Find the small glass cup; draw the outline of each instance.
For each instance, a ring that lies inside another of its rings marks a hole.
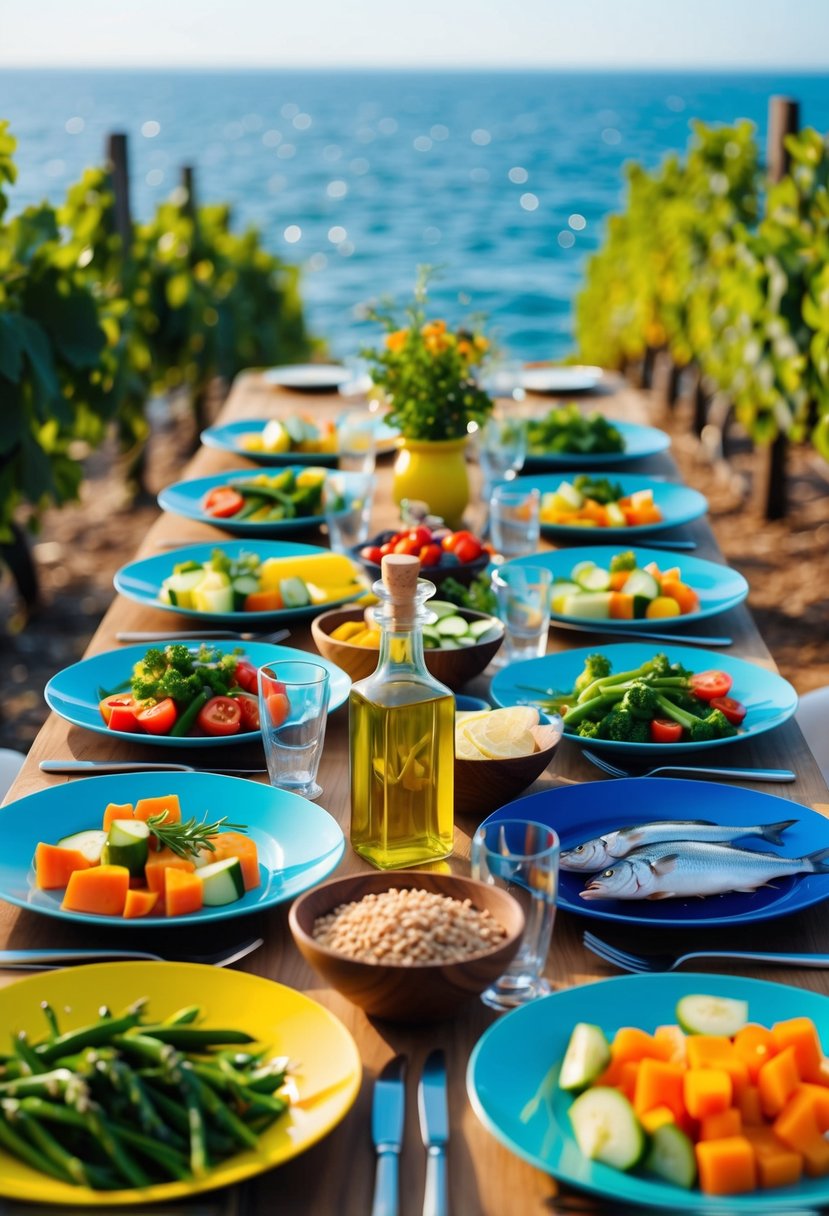
[[[510,398],[516,401],[523,401],[526,395],[524,384],[524,366],[522,361],[496,355],[486,361],[479,377],[481,385],[492,398],[499,399]]]
[[[495,483],[513,480],[523,466],[526,455],[527,441],[526,423],[522,419],[493,415],[479,428],[476,436],[479,465],[481,469],[483,481],[481,493],[483,499],[486,503],[491,497]]]
[[[338,466],[340,470],[368,475],[374,472],[376,461],[376,433],[378,422],[377,415],[365,410],[350,410],[337,418],[338,458]]]
[[[553,829],[531,820],[504,820],[481,826],[473,836],[471,851],[472,878],[508,891],[522,906],[525,916],[525,928],[518,952],[506,972],[482,994],[482,1001],[498,1010],[513,1008],[550,992],[550,986],[543,973],[550,946],[555,916],[560,846],[559,838]]]
[[[497,601],[497,613],[505,627],[504,641],[494,660],[496,666],[505,666],[509,663],[539,657],[545,654],[550,620],[551,571],[544,567],[516,565],[501,567],[493,572],[491,582]]]
[[[329,695],[329,674],[320,664],[286,659],[261,668],[258,673],[260,720],[270,784],[314,800],[323,792],[316,779],[325,736]]]
[[[507,483],[495,486],[492,492],[490,506],[490,525],[493,545],[496,552],[506,560],[518,557],[530,556],[537,553],[540,539],[540,492],[537,488],[523,489]]]
[[[322,502],[331,549],[345,554],[352,546],[363,545],[368,541],[370,533],[370,521],[376,480],[373,475],[358,473],[332,473],[327,477],[323,487]]]

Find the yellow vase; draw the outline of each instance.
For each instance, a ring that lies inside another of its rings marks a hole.
[[[401,439],[394,469],[393,498],[398,505],[404,498],[422,501],[428,504],[430,513],[440,516],[450,528],[457,528],[461,525],[463,512],[469,502],[469,484],[465,458],[466,436],[458,439],[436,441]]]

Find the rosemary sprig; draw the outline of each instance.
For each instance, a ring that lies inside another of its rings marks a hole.
[[[177,855],[186,859],[196,856],[203,850],[215,851],[215,847],[210,838],[223,829],[247,832],[246,826],[228,821],[227,816],[223,816],[211,823],[207,822],[207,815],[199,822],[195,817],[183,822],[167,822],[168,813],[166,810],[146,820],[150,831],[158,839],[159,845],[166,845]]]

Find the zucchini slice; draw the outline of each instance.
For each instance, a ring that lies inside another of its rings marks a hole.
[[[236,901],[244,895],[245,889],[241,865],[239,858],[229,857],[201,867],[197,872],[202,884],[202,898],[205,906],[222,906]]]
[[[150,829],[144,820],[115,820],[111,825],[101,855],[102,864],[125,866],[132,877],[143,877],[149,853],[149,843]]]
[[[643,1164],[647,1171],[674,1185],[689,1189],[693,1186],[697,1175],[697,1168],[694,1147],[688,1136],[673,1123],[665,1123],[657,1128],[652,1135],[649,1148]]]
[[[611,1057],[610,1046],[601,1028],[593,1024],[581,1022],[575,1025],[564,1057],[559,1077],[559,1086],[566,1091],[582,1090],[592,1083],[608,1065]]]
[[[60,839],[57,843],[57,847],[72,850],[79,852],[94,865],[100,863],[102,851],[107,839],[107,833],[99,828],[78,832]]]
[[[646,1146],[645,1134],[631,1104],[626,1097],[617,1090],[607,1087],[595,1087],[584,1091],[570,1106],[568,1113],[579,1148],[586,1157],[624,1171],[632,1169],[640,1161]]]
[[[731,1037],[746,1025],[748,1018],[748,1002],[731,998],[707,995],[687,995],[678,1002],[676,1009],[676,1018],[681,1028],[687,1033]]]

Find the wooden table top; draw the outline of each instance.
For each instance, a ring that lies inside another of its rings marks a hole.
[[[264,1215],[276,1209],[291,1216],[355,1216],[369,1212],[376,1164],[369,1129],[373,1082],[385,1062],[398,1051],[408,1053],[410,1064],[405,1140],[401,1162],[401,1216],[413,1216],[422,1210],[426,1158],[418,1128],[415,1079],[429,1050],[440,1045],[448,1055],[451,1134],[449,1150],[450,1203],[455,1216],[549,1213],[571,1210],[572,1199],[551,1178],[509,1153],[484,1128],[471,1109],[465,1090],[465,1071],[472,1046],[497,1016],[475,1001],[450,1021],[418,1029],[374,1022],[319,980],[297,952],[287,928],[287,909],[276,908],[258,918],[266,944],[238,966],[306,992],[337,1015],[355,1037],[364,1065],[363,1085],[355,1105],[333,1134],[296,1160],[237,1189],[222,1198],[223,1209]],[[829,792],[794,720],[758,739],[735,744],[716,758],[730,765],[790,767],[799,775],[793,785],[756,786],[829,813]],[[70,778],[46,776],[39,771],[38,762],[46,758],[162,759],[158,749],[144,748],[70,726],[53,713],[41,731],[7,800],[12,800]],[[252,372],[238,378],[220,420],[273,416],[297,410],[331,417],[343,408],[337,397],[298,394],[272,389]],[[0,947],[113,944],[91,923],[78,927],[0,903]],[[549,959],[549,976],[556,989],[616,974],[581,946],[582,920],[559,912]],[[331,715],[319,779],[324,791],[320,802],[349,833],[347,706]],[[115,631],[187,628],[188,621],[116,597],[90,644],[87,654],[116,648]],[[822,906],[763,925],[762,940],[765,949],[829,950],[829,926]],[[773,670],[775,666],[744,604],[717,618],[709,632],[731,634],[735,642],[730,652]],[[183,543],[220,538],[214,529],[162,514],[146,536],[139,557],[159,552],[173,539]],[[573,744],[563,741],[548,772],[533,789],[601,779]],[[779,969],[741,966],[742,972],[829,994],[829,972]],[[646,421],[644,396],[621,385],[599,401],[603,412],[634,421]],[[181,476],[198,476],[249,465],[223,453],[201,447]],[[378,529],[396,525],[397,514],[390,497],[391,464],[378,464],[379,482],[373,522]],[[707,521],[684,526],[680,534],[698,541],[698,556],[722,561]],[[635,939],[611,927],[610,938],[643,950],[675,944],[668,932],[637,932]],[[463,873],[476,820],[457,821],[454,868]],[[758,943],[756,931],[736,928],[717,932],[717,944],[748,948]],[[676,478],[676,467],[667,453],[639,464],[637,470]],[[553,630],[550,649],[588,644],[590,637]],[[290,645],[314,651],[308,626],[292,624]],[[211,936],[211,946],[234,941],[240,930],[231,923]],[[349,848],[337,874],[369,868]],[[174,932],[187,950],[188,934],[180,928],[164,934],[168,949]],[[542,412],[550,405],[538,397],[523,408]],[[691,948],[701,939],[684,934],[675,941]],[[191,752],[184,761],[204,764],[204,752]],[[222,751],[221,761],[231,764],[238,751]],[[12,982],[18,975],[0,971],[0,983]],[[317,533],[300,539],[319,542]]]

